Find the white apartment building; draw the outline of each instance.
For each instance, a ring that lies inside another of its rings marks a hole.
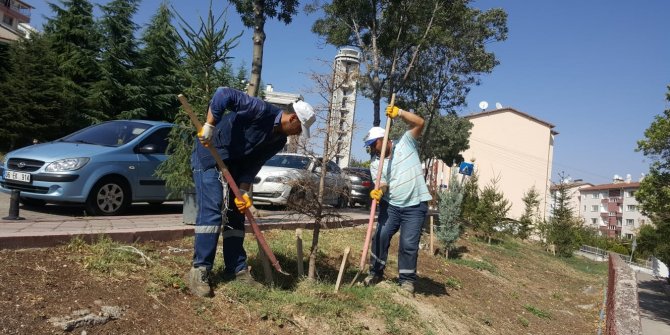
[[[582,217],[581,202],[581,195],[580,190],[586,188],[594,186],[594,185],[590,183],[584,182],[580,179],[577,179],[573,181],[566,181],[565,184],[568,197],[567,205],[574,210],[574,214]],[[551,185],[551,197],[549,200],[549,205],[547,209],[547,217],[550,217],[554,206],[556,197],[556,193],[558,190],[558,185]]]
[[[580,208],[579,213],[584,220],[584,224],[598,229],[602,236],[613,237],[617,237],[630,239],[638,233],[639,229],[642,225],[651,223],[649,219],[638,211],[638,203],[634,196],[635,192],[640,186],[640,182],[631,182],[629,177],[626,181],[615,177],[614,183],[597,185],[580,189]]]

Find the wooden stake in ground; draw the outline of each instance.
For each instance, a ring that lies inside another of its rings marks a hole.
[[[433,246],[433,217],[431,214],[430,219],[430,256],[435,255],[435,249]]]
[[[249,209],[246,209],[245,214],[259,245],[259,250],[263,250],[276,271],[285,275],[290,275],[282,270],[281,266],[269,247],[261,231],[256,222],[254,217]],[[209,151],[215,160],[220,171],[222,173],[235,197],[239,200],[243,200],[242,195],[238,187],[227,168],[225,164],[214,147],[208,146]],[[191,121],[198,132],[202,128],[202,124],[193,111],[185,96],[179,93],[178,98]]]
[[[303,250],[302,233],[302,229],[298,228],[297,230],[296,228],[296,234],[297,262],[297,266],[298,276],[301,277],[304,275],[303,260]]]
[[[344,253],[339,272],[334,292],[336,293],[338,292],[346,265],[347,260],[350,252],[350,247],[346,247]]]

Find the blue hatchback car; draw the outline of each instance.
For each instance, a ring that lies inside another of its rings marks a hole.
[[[20,200],[24,205],[41,206],[47,203],[67,203],[84,204],[88,215],[120,215],[134,202],[148,202],[152,204],[159,204],[166,200],[178,200],[167,198],[168,194],[164,181],[155,176],[155,171],[159,164],[166,159],[167,137],[173,125],[171,123],[139,120],[115,120],[94,125],[83,129],[55,141],[25,147],[6,154],[0,167],[0,191],[8,193],[15,189],[20,191]]]

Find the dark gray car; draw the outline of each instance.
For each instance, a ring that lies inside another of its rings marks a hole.
[[[371,201],[369,194],[373,187],[373,183],[369,168],[351,167],[342,168],[342,171],[346,176],[350,184],[350,188],[349,205],[354,208],[356,204],[360,204],[368,208],[370,207]]]

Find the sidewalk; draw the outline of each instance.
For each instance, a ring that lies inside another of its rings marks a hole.
[[[164,241],[177,239],[194,235],[194,226],[183,224],[182,207],[180,202],[154,206],[139,204],[133,205],[127,216],[101,217],[84,216],[80,207],[48,205],[43,209],[33,210],[20,206],[19,215],[24,220],[2,220],[8,216],[10,196],[0,192],[0,249],[10,249],[48,247],[68,243],[73,236],[80,236],[86,240],[93,240],[103,233],[116,241],[127,243],[140,241],[157,240]],[[305,227],[314,221],[307,217],[284,211],[271,211],[261,210],[262,217],[256,220],[261,230],[270,229],[292,229]],[[345,219],[336,227],[368,224],[369,212],[357,209],[342,209]],[[247,225],[247,232],[251,233],[251,227]]]
[[[651,335],[670,334],[670,285],[663,279],[657,279],[653,276],[642,272],[637,272],[638,295],[641,319],[642,335]]]

